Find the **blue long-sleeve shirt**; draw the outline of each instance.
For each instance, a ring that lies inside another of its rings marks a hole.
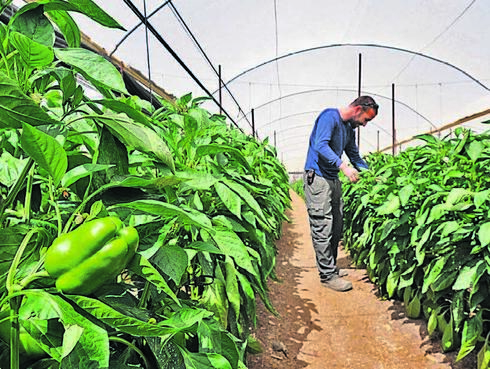
[[[325,109],[318,117],[315,122],[310,138],[308,151],[305,166],[305,170],[313,169],[316,174],[328,179],[334,179],[338,178],[339,167],[342,162],[341,157],[343,152],[345,152],[350,161],[356,169],[369,167],[360,156],[358,148],[355,142],[355,132],[348,122],[343,122],[338,109]]]

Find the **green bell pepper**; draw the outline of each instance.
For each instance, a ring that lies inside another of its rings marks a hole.
[[[45,261],[45,269],[51,277],[56,278],[56,288],[60,291],[70,294],[89,295],[105,283],[117,277],[122,271],[134,255],[139,243],[139,235],[134,227],[124,227],[122,221],[115,217],[105,217],[84,223],[74,230],[58,237],[47,250]]]

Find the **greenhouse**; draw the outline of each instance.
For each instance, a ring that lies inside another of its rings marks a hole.
[[[397,0],[297,1],[0,0],[0,369],[82,368],[229,369],[481,369],[490,368],[490,36],[483,30],[490,21],[490,3],[480,0]]]

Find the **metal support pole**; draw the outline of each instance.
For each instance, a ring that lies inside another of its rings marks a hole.
[[[358,58],[358,97],[361,96],[361,87],[362,81],[361,83],[362,77],[362,55],[363,54],[359,53]]]
[[[277,141],[276,134],[276,130],[274,130],[274,147],[278,148],[277,147]]]
[[[381,151],[380,150],[380,132],[378,129],[377,134],[377,152]]]
[[[362,55],[360,52],[358,55],[358,97],[361,96],[361,87],[362,81],[361,83],[362,77]],[[360,146],[360,127],[358,127],[357,130],[357,143],[358,149]]]
[[[221,69],[221,65],[219,65],[218,68],[218,77],[219,83],[218,87],[219,93],[219,110],[220,116],[222,113],[222,78]]]
[[[252,125],[252,134],[255,139],[255,122],[254,109],[251,109]]]
[[[392,154],[395,155],[396,135],[395,116],[395,85],[396,84],[392,83]]]

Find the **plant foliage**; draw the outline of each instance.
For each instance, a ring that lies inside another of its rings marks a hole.
[[[135,367],[158,368],[244,368],[250,329],[256,322],[256,295],[274,312],[267,295],[267,279],[274,278],[275,254],[274,241],[280,237],[284,213],[290,202],[288,175],[267,140],[260,142],[227,125],[223,116],[211,114],[199,105],[205,99],[193,99],[190,93],[173,102],[160,101],[163,107],[156,109],[149,103],[127,93],[121,74],[108,60],[80,47],[80,32],[70,13],[82,13],[104,26],[122,28],[117,22],[90,0],[78,1],[44,0],[29,4],[18,10],[7,25],[0,25],[0,331],[1,366],[15,368],[120,368]],[[70,231],[85,221],[113,214],[138,230],[141,242],[137,254],[122,275],[90,296],[66,295],[57,291],[44,269],[44,253],[57,236]],[[59,49],[54,46],[55,26],[66,40],[69,48]],[[82,77],[91,92],[90,96],[80,82]],[[27,336],[33,347],[26,347]]]
[[[408,149],[396,156],[379,153],[373,154],[367,158],[371,170],[362,173],[361,180],[354,184],[345,183],[345,244],[356,264],[365,266],[370,277],[388,297],[397,297],[404,300],[408,318],[426,317],[430,334],[441,334],[443,351],[459,349],[458,360],[463,358],[477,346],[478,341],[485,341],[479,356],[486,358],[489,354],[487,342],[489,301],[490,269],[490,136],[487,132],[477,136],[467,129],[457,128],[453,139],[448,137],[441,139],[428,135],[418,137],[426,144]],[[482,363],[478,368],[487,368]]]

